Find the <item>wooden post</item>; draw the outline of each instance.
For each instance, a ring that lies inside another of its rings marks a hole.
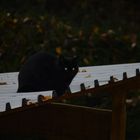
[[[111,140],[125,140],[126,126],[126,102],[125,104],[126,97],[126,93],[122,91],[118,91],[120,92],[116,92],[112,94],[112,119],[111,134]]]
[[[7,104],[6,102],[6,109],[4,110],[8,111],[11,110],[11,106],[9,101]]]

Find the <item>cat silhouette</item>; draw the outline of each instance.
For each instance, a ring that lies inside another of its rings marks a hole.
[[[31,56],[23,66],[20,71],[18,77],[18,88],[17,92],[29,92],[44,91],[53,90],[56,92],[57,96],[59,96],[63,95],[66,89],[68,89],[71,82],[77,73],[78,72],[78,68],[77,57],[72,57],[66,58],[62,56],[57,57],[51,54],[41,51],[43,52],[39,52]]]

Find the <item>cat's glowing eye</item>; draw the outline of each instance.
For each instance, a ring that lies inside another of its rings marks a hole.
[[[73,72],[75,69],[76,68],[72,68]]]
[[[66,68],[64,68],[66,72],[67,70],[69,69],[65,67]]]

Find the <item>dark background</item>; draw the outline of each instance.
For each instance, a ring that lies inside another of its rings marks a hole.
[[[65,0],[23,0],[25,1],[17,0],[0,0],[0,5],[0,72],[19,71],[21,66],[26,60],[29,56],[38,51],[43,49],[54,54],[61,55],[59,54],[68,55],[78,55],[80,59],[79,60],[80,66],[91,65],[115,64],[120,63],[139,62],[139,48],[140,50],[139,41],[139,32],[140,30],[139,25],[140,19],[139,1],[135,0],[117,0],[119,1],[111,0],[106,1],[92,0],[73,0],[69,1]]]

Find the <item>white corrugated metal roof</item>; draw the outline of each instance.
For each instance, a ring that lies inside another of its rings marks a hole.
[[[136,69],[140,69],[140,63],[130,63],[132,64],[127,64],[109,65],[97,66],[81,67],[77,75],[76,76],[73,80],[70,86],[72,92],[79,91],[80,89],[80,84],[83,83],[85,84],[86,88],[94,87],[94,80],[98,79],[100,85],[106,84],[110,80],[110,76],[114,76],[117,82],[117,80],[122,80],[123,72],[127,72],[127,74],[128,78],[137,75],[135,74]],[[27,93],[16,93],[16,92],[18,85],[17,76],[18,78],[18,72],[14,72],[10,73],[1,73],[0,76],[0,111],[4,111],[5,109],[5,104],[9,101],[12,107],[13,108],[21,106],[21,104],[22,98],[26,98],[32,100],[30,101],[36,102],[37,100],[37,96],[41,94],[44,95],[50,95],[53,93],[50,91],[43,92]]]

